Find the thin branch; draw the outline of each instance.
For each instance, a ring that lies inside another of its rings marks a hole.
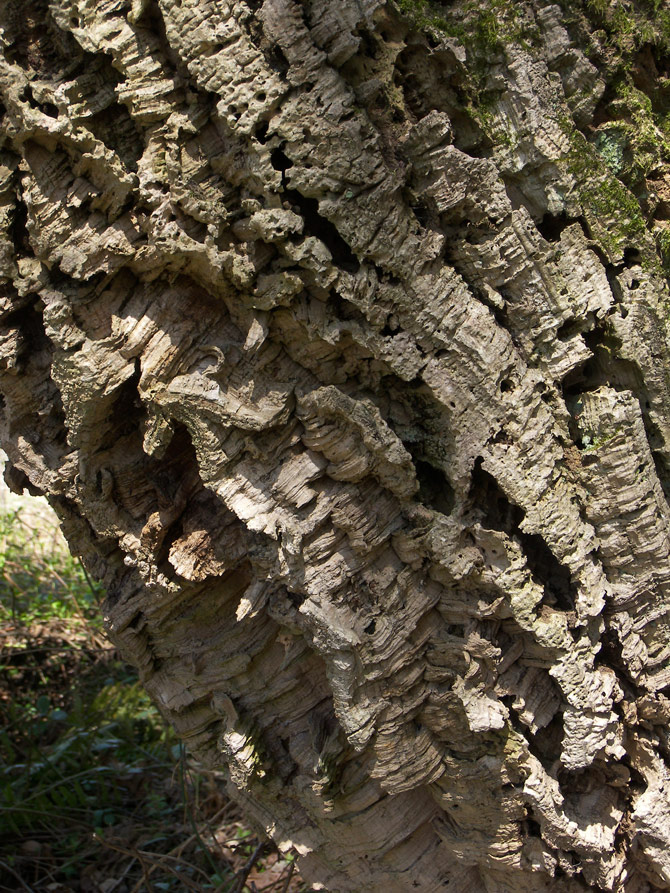
[[[268,846],[268,841],[263,841],[258,844],[247,862],[240,871],[232,888],[232,893],[242,893],[249,874],[260,857]]]
[[[36,893],[20,876],[13,868],[4,861],[0,861],[0,866],[15,878],[21,884],[22,888],[30,893]]]
[[[286,879],[283,887],[280,893],[287,893],[295,868],[295,860],[290,865]]]

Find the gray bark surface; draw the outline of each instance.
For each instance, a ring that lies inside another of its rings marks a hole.
[[[544,3],[351,0],[3,0],[0,10],[0,444],[9,456],[8,482],[48,495],[72,547],[107,587],[106,622],[111,636],[193,754],[228,772],[230,791],[282,849],[296,848],[304,877],[327,891],[646,891],[670,889],[670,534],[670,369],[667,332],[670,303],[662,253],[670,254],[670,12],[660,3]]]

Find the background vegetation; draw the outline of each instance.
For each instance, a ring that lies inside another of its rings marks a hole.
[[[244,826],[234,805],[224,797],[223,779],[191,762],[138,683],[134,671],[123,663],[103,635],[98,607],[103,594],[68,551],[47,509],[8,500],[0,501],[0,890],[60,893],[138,893],[144,891],[227,891],[231,893],[304,890],[292,863]]]

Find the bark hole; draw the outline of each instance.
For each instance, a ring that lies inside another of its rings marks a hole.
[[[20,346],[16,357],[20,359],[26,357],[27,362],[35,364],[40,360],[40,352],[45,351],[51,357],[51,343],[46,335],[42,316],[37,307],[37,295],[32,295],[28,304],[8,314],[2,321],[2,330],[9,331],[15,328],[20,334]]]
[[[578,366],[564,378],[562,386],[564,396],[573,396],[580,393],[596,390],[604,385],[620,390],[631,390],[637,395],[644,411],[648,398],[638,366],[631,361],[616,355],[619,345],[602,324],[583,334],[584,340],[593,356]]]
[[[263,27],[260,21],[257,17],[250,17],[242,21],[251,41],[255,47],[261,51],[268,66],[275,72],[281,76],[285,76],[291,66],[281,48],[276,44],[270,43],[264,32]],[[255,3],[262,0],[252,0]],[[251,5],[248,1],[247,6]]]
[[[541,827],[538,822],[531,818],[527,818],[525,823],[528,836],[537,838],[542,839]]]
[[[305,196],[297,190],[288,187],[288,179],[285,172],[293,167],[293,162],[285,153],[282,147],[276,147],[271,154],[271,162],[274,169],[282,173],[282,185],[287,198],[295,205],[305,221],[305,232],[320,239],[328,248],[336,265],[348,272],[356,272],[360,267],[360,263],[348,244],[339,233],[333,223],[328,220],[319,213],[319,205],[317,199]]]
[[[423,200],[410,202],[411,209],[420,225],[425,229],[437,229],[439,223],[438,216],[434,210]]]
[[[181,484],[189,480],[200,480],[195,450],[190,434],[184,425],[176,423],[173,436],[167,449],[161,460],[152,460],[151,467],[147,470],[148,476],[154,484],[159,495],[167,506],[174,505],[176,496]]]
[[[640,370],[636,363],[616,355],[619,347],[614,340],[607,335],[603,327],[599,326],[584,335],[584,340],[594,355],[575,369],[563,380],[562,393],[570,414],[570,430],[572,438],[579,449],[583,450],[585,446],[579,426],[575,401],[580,394],[596,390],[605,385],[621,391],[631,391],[638,399],[646,435],[654,460],[659,481],[666,499],[670,504],[670,471],[667,461],[658,448],[663,442],[663,438],[650,414],[651,401]]]
[[[305,232],[318,238],[329,248],[334,264],[346,272],[355,273],[360,269],[360,262],[348,244],[339,233],[334,224],[321,215],[318,210],[319,206],[316,199],[304,196],[295,189],[285,189],[288,198],[298,209],[305,221]]]
[[[581,218],[570,217],[564,212],[558,215],[553,215],[547,211],[540,222],[536,222],[536,227],[540,233],[547,242],[555,242],[559,241],[562,233],[567,227],[575,223],[581,222]]]
[[[276,45],[269,46],[265,46],[265,41],[261,41],[261,47],[264,57],[270,68],[280,75],[286,75],[290,67],[290,63],[280,47]]]
[[[670,503],[670,469],[668,465],[668,462],[664,456],[657,451],[652,451],[652,455],[654,462],[656,473],[665,496],[666,500]]]
[[[562,712],[557,712],[546,726],[539,728],[533,735],[525,735],[528,741],[529,749],[540,761],[543,766],[548,772],[552,772],[560,753],[564,733]]]
[[[455,502],[455,495],[453,487],[442,470],[426,461],[420,459],[415,461],[416,474],[419,484],[419,491],[418,498],[424,504],[445,515],[450,515],[454,508]]]
[[[517,529],[524,516],[523,510],[510,502],[494,478],[482,468],[482,458],[478,458],[473,469],[471,485],[468,499],[475,510],[481,517],[482,524],[489,529],[494,529],[512,535]]]
[[[469,103],[456,60],[447,54],[435,54],[425,39],[420,43],[413,40],[399,55],[396,64],[397,80],[402,88],[405,106],[415,120],[420,120],[433,111],[444,111],[451,121],[454,135],[454,146],[474,157],[485,154],[484,149],[492,146],[490,141],[472,115],[466,111]]]
[[[31,107],[40,111],[50,117],[57,118],[59,113],[58,107],[52,103],[48,102],[38,102],[35,98],[32,89],[30,85],[26,85],[19,97],[22,101],[28,102]]]
[[[117,390],[113,406],[109,414],[109,425],[107,439],[108,446],[113,447],[117,439],[131,435],[137,434],[139,443],[139,431],[141,419],[144,413],[144,408],[137,389],[141,371],[139,361],[136,361],[134,374]]]
[[[68,450],[64,410],[60,392],[50,375],[53,347],[45,331],[42,315],[37,308],[37,296],[30,296],[28,304],[8,314],[3,321],[0,332],[15,330],[19,333],[15,358],[15,364],[23,379],[30,383],[36,399],[31,409],[27,411],[19,392],[16,399],[13,394],[5,396],[0,411],[7,411],[10,434],[21,418],[21,424],[26,426],[36,453],[40,454],[47,468],[58,468],[64,455]]]
[[[565,342],[570,340],[584,331],[584,329],[587,324],[586,320],[582,319],[569,319],[558,328],[556,332],[556,337],[560,340]]]
[[[520,531],[516,534],[522,544],[531,573],[544,585],[545,592],[549,597],[548,601],[563,610],[572,610],[574,606],[574,599],[571,587],[570,572],[554,555],[543,538],[537,534],[527,534]]]
[[[50,378],[49,389],[49,411],[42,423],[46,432],[44,438],[45,444],[52,444],[55,449],[50,451],[59,457],[51,464],[45,455],[46,464],[56,467],[60,464],[60,457],[68,451],[66,419],[60,391],[54,382]]]
[[[520,507],[510,502],[495,479],[482,468],[480,459],[473,470],[472,481],[469,498],[474,508],[483,514],[482,521],[483,526],[503,532],[517,541],[522,547],[529,570],[535,579],[543,586],[547,603],[563,610],[574,610],[574,596],[572,590],[570,572],[555,556],[543,538],[538,534],[528,534],[519,528],[526,514]]]
[[[95,136],[109,148],[116,152],[127,169],[136,173],[139,161],[144,151],[143,137],[125,106],[118,102],[114,102],[106,108],[91,116],[86,122],[88,127]]]
[[[293,162],[290,160],[281,147],[275,147],[271,153],[271,163],[274,169],[283,173],[287,170],[293,167]],[[282,178],[282,185],[284,185],[284,178]]]
[[[307,597],[306,594],[292,591],[287,589],[286,591],[286,595],[290,603],[297,609],[304,603]]]
[[[16,251],[21,255],[32,255],[33,251],[30,241],[29,232],[27,227],[28,215],[27,207],[23,201],[19,200],[15,205],[10,231],[12,240]]]
[[[142,30],[146,29],[147,34],[154,35],[158,38],[163,55],[171,67],[173,72],[179,75],[179,79],[194,86],[187,68],[179,54],[171,45],[167,37],[167,32],[163,13],[157,0],[152,0],[144,5],[141,15],[141,22],[139,26]]]
[[[329,298],[328,303],[334,312],[335,317],[339,320],[344,321],[354,321],[365,325],[365,319],[363,315],[353,303],[344,298],[337,292],[332,292]]]
[[[268,136],[269,126],[269,122],[263,120],[256,128],[254,132],[255,138],[263,145],[267,142]]]

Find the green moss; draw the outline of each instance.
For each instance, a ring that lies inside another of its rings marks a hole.
[[[428,7],[427,0],[397,0],[397,5],[402,13],[416,21],[426,15],[427,7]]]
[[[600,134],[616,131],[625,149],[618,172],[627,184],[634,185],[648,176],[651,172],[660,167],[670,158],[670,134],[668,130],[668,116],[654,112],[651,98],[625,81],[619,84],[616,97],[610,107],[614,120],[603,126],[597,138],[596,147],[604,142]]]
[[[500,41],[500,23],[494,7],[482,10],[476,21],[475,34],[479,43],[486,47],[495,47]]]
[[[670,228],[665,228],[667,229],[662,230],[658,237],[658,242],[660,250],[665,254],[670,256]]]
[[[411,22],[414,27],[420,30],[432,29],[454,37],[460,38],[464,36],[464,30],[444,16],[439,10],[439,4],[424,0],[395,0],[397,6],[400,10]]]
[[[434,0],[395,0],[397,6],[417,29],[431,29],[459,39],[468,48],[479,56],[483,52],[502,47],[505,42],[512,41],[522,42],[535,37],[527,23],[522,23],[518,5],[511,0],[470,0],[462,4],[447,5]]]
[[[637,33],[636,21],[629,13],[627,9],[620,5],[616,5],[611,16],[611,35],[613,39],[621,49],[625,49],[627,40],[632,38],[634,40]]]
[[[501,94],[485,90],[490,72],[492,60],[502,55],[506,44],[515,43],[529,49],[529,42],[537,42],[538,36],[536,25],[525,18],[520,7],[512,0],[466,0],[460,3],[442,3],[437,0],[394,0],[397,7],[416,29],[436,32],[457,38],[467,52],[471,77],[464,90],[468,96],[467,111],[492,144],[510,149],[517,145],[518,139],[495,112]]]
[[[629,68],[634,54],[645,44],[655,45],[666,52],[670,49],[670,11],[665,0],[594,0],[560,0],[567,14],[574,15],[580,7],[596,28],[602,28],[605,33],[609,47],[619,56],[617,60],[609,60],[622,69]]]
[[[655,235],[658,248],[666,275],[670,275],[670,226],[657,231]]]
[[[655,47],[660,54],[670,52],[670,10],[666,0],[559,0],[567,20],[584,30],[584,15],[589,21],[594,36],[592,59],[604,76],[612,99],[605,108],[608,118],[589,138],[602,163],[594,165],[584,145],[571,136],[572,149],[568,163],[581,187],[579,197],[593,232],[609,253],[619,255],[628,243],[643,251],[643,266],[656,275],[664,273],[658,254],[662,255],[666,276],[670,268],[668,256],[657,236],[658,253],[653,251],[647,221],[655,213],[654,181],[662,177],[670,161],[670,93],[665,79],[659,77],[640,90],[641,59],[638,52],[644,47]],[[570,121],[565,133],[575,126]]]
[[[613,175],[602,183],[594,179],[594,188],[586,188],[582,197],[596,215],[602,215],[608,248],[618,251],[629,241],[640,247],[647,228],[640,209],[648,200],[651,187],[647,181],[667,167],[670,156],[670,115],[655,110],[651,97],[634,87],[627,77],[619,82],[615,98],[608,107],[613,119],[600,126],[594,140],[594,147]],[[670,268],[670,255],[661,240],[665,237],[656,238],[666,276]],[[657,258],[651,258],[651,251],[646,264],[655,266],[655,272],[662,272]],[[654,211],[651,204],[645,213]]]
[[[513,149],[518,145],[519,139],[518,135],[512,130],[507,129],[505,120],[495,113],[500,94],[480,93],[475,95],[467,108],[469,113],[494,146],[499,146],[508,149]]]
[[[615,175],[619,175],[622,171],[624,166],[624,152],[627,142],[625,135],[621,133],[618,126],[603,129],[596,135],[595,144],[595,148],[610,169]]]
[[[639,243],[646,233],[646,228],[638,203],[634,197],[614,176],[581,187],[580,199],[590,223],[597,223],[594,227],[611,256],[618,256],[629,244],[639,247]]]
[[[591,231],[611,259],[620,259],[625,249],[633,246],[643,254],[642,262],[658,274],[660,267],[641,208],[648,196],[647,177],[670,160],[670,108],[656,97],[652,99],[636,88],[629,73],[637,51],[644,43],[670,47],[670,13],[663,0],[560,0],[567,20],[579,23],[586,16],[600,33],[593,45],[600,65],[603,45],[608,58],[606,75],[617,93],[610,107],[614,115],[588,143],[570,115],[565,115],[564,130],[570,141],[570,150],[562,160],[576,182],[577,196]],[[526,47],[536,39],[522,6],[510,0],[462,0],[446,4],[435,0],[395,0],[396,6],[418,28],[428,28],[458,38],[466,49],[471,76],[466,87],[468,113],[492,146],[503,155],[517,148],[524,135],[513,130],[499,111],[501,92],[490,90],[491,61],[501,60],[507,44],[515,43]]]
[[[574,126],[571,120],[565,120],[564,129],[570,140],[571,148],[564,162],[578,184],[580,203],[590,228],[610,257],[620,256],[625,248],[632,244],[640,250],[647,236],[647,229],[638,202],[634,196],[608,167],[603,166],[601,157],[596,150]]]
[[[587,432],[582,435],[582,452],[593,452],[612,440],[625,429],[621,426],[619,426],[611,432]]]

